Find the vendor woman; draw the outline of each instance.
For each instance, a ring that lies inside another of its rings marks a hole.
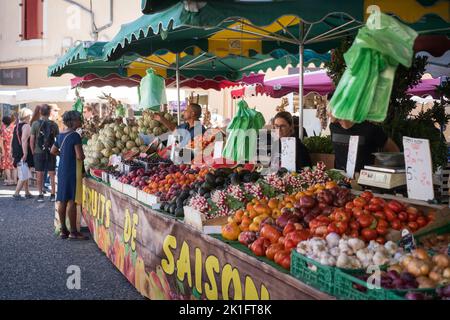
[[[278,112],[273,119],[273,126],[275,130],[279,130],[279,138],[292,137],[296,137],[296,167],[297,171],[305,167],[311,167],[312,164],[309,153],[307,149],[298,137],[298,133],[295,128],[294,120],[292,116],[289,112]],[[280,147],[281,149],[281,142]]]
[[[373,153],[382,151],[387,152],[399,152],[400,150],[393,140],[387,137],[381,126],[367,121],[360,123],[356,123],[346,120],[331,119],[330,129],[334,152],[335,154],[335,168],[337,169],[346,170],[349,142],[350,136],[359,136],[358,150],[356,163],[355,172],[359,171],[364,168],[365,165],[373,165],[375,160]]]

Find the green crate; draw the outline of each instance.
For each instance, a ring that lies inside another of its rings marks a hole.
[[[430,230],[424,233],[415,236],[415,238],[418,244],[420,244],[423,238],[433,234],[439,235],[447,233],[450,233],[450,223],[443,226],[433,229]],[[427,251],[429,252],[429,254],[433,255],[437,253],[437,252],[431,249]]]
[[[329,266],[325,266],[314,260],[306,257],[300,254],[294,249],[291,256],[291,275],[303,282],[319,290],[329,294],[334,295],[334,281],[335,271],[337,268]]]
[[[387,300],[386,293],[389,290],[381,289],[368,289],[366,282],[342,271],[338,269],[335,273],[335,283],[334,294],[337,298],[341,299],[350,300]],[[355,284],[357,284],[364,288],[364,292],[355,288]]]
[[[355,300],[405,300],[404,297],[407,292],[420,292],[428,294],[433,294],[436,289],[412,289],[406,290],[386,289],[382,288],[378,289],[369,289],[366,282],[353,276],[357,274],[362,274],[362,272],[354,273],[350,274],[340,269],[337,269],[335,275],[335,285],[334,294],[338,299]],[[356,284],[365,288],[364,292],[354,287]]]

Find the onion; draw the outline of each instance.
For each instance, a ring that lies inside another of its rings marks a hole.
[[[435,282],[440,282],[442,278],[441,274],[437,272],[433,271],[432,270],[429,274],[429,278]]]
[[[450,267],[448,267],[444,269],[443,274],[442,272],[443,277],[448,278],[450,279]]]
[[[425,295],[419,292],[408,292],[405,296],[406,299],[409,300],[425,300]]]
[[[438,287],[436,291],[437,293],[440,297],[450,297],[450,285],[447,285],[447,286],[439,288]]]
[[[441,254],[437,254],[439,255],[434,256],[432,260],[436,265],[442,268],[446,268],[448,267],[450,263],[449,262],[449,258],[447,255]]]
[[[391,279],[393,280],[401,278],[400,277],[400,275],[398,271],[394,270],[390,270],[387,272],[387,276]]]
[[[434,288],[436,287],[436,283],[431,279],[427,277],[421,276],[416,279],[419,284],[419,288],[423,288],[426,289],[430,288]]]
[[[421,260],[422,260],[426,261],[430,259],[429,255],[428,255],[427,251],[421,248],[419,248],[413,251],[413,256]]]

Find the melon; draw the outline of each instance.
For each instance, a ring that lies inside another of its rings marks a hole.
[[[102,152],[97,152],[99,151],[93,153],[91,158],[94,159],[94,158],[98,159],[102,157],[102,155],[103,157]]]
[[[135,140],[136,146],[138,146],[138,147],[143,145],[144,144],[144,140],[140,137],[137,137]]]
[[[104,141],[104,144],[105,148],[112,149],[115,145],[115,141],[111,139]]]
[[[161,135],[162,133],[162,129],[159,127],[157,127],[153,129],[153,134],[157,136]]]
[[[137,147],[133,147],[132,149],[131,147],[131,151],[135,153],[139,153],[140,151],[141,150]]]
[[[170,113],[166,113],[164,116],[164,118],[170,121],[172,120],[172,115]]]
[[[130,140],[129,136],[125,134],[121,137],[121,141],[124,143],[125,143]]]
[[[127,149],[130,149],[136,146],[135,142],[133,141],[128,141],[126,144]]]
[[[130,132],[130,130],[128,126],[124,128],[123,131],[125,135],[128,135]]]
[[[117,131],[115,135],[116,140],[117,139],[120,139],[123,134],[123,132],[119,131]]]
[[[101,151],[101,152],[104,157],[108,157],[112,154],[111,153],[110,149],[106,149],[106,148]]]
[[[115,147],[111,150],[112,154],[118,155],[119,153],[120,155],[121,150],[119,148]]]
[[[132,129],[133,134],[134,133],[138,133],[139,129],[139,127],[137,126],[133,126]]]
[[[125,147],[124,143],[120,140],[119,140],[117,141],[116,142],[116,147],[121,150]]]

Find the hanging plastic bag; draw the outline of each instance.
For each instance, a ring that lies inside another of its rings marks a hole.
[[[146,76],[142,78],[139,89],[140,95],[140,101],[139,106],[144,109],[150,109],[154,111],[160,111],[161,104],[167,104],[167,101],[165,89],[165,83],[164,79],[160,76],[155,74],[152,69],[148,69]]]
[[[411,67],[414,40],[417,36],[416,32],[392,17],[378,12],[371,15],[367,22],[367,26],[360,29],[356,38],[348,52],[344,54],[347,68],[338,85],[330,103],[334,117],[359,123],[367,120],[379,122],[385,120],[396,69],[399,63],[407,67]]]

